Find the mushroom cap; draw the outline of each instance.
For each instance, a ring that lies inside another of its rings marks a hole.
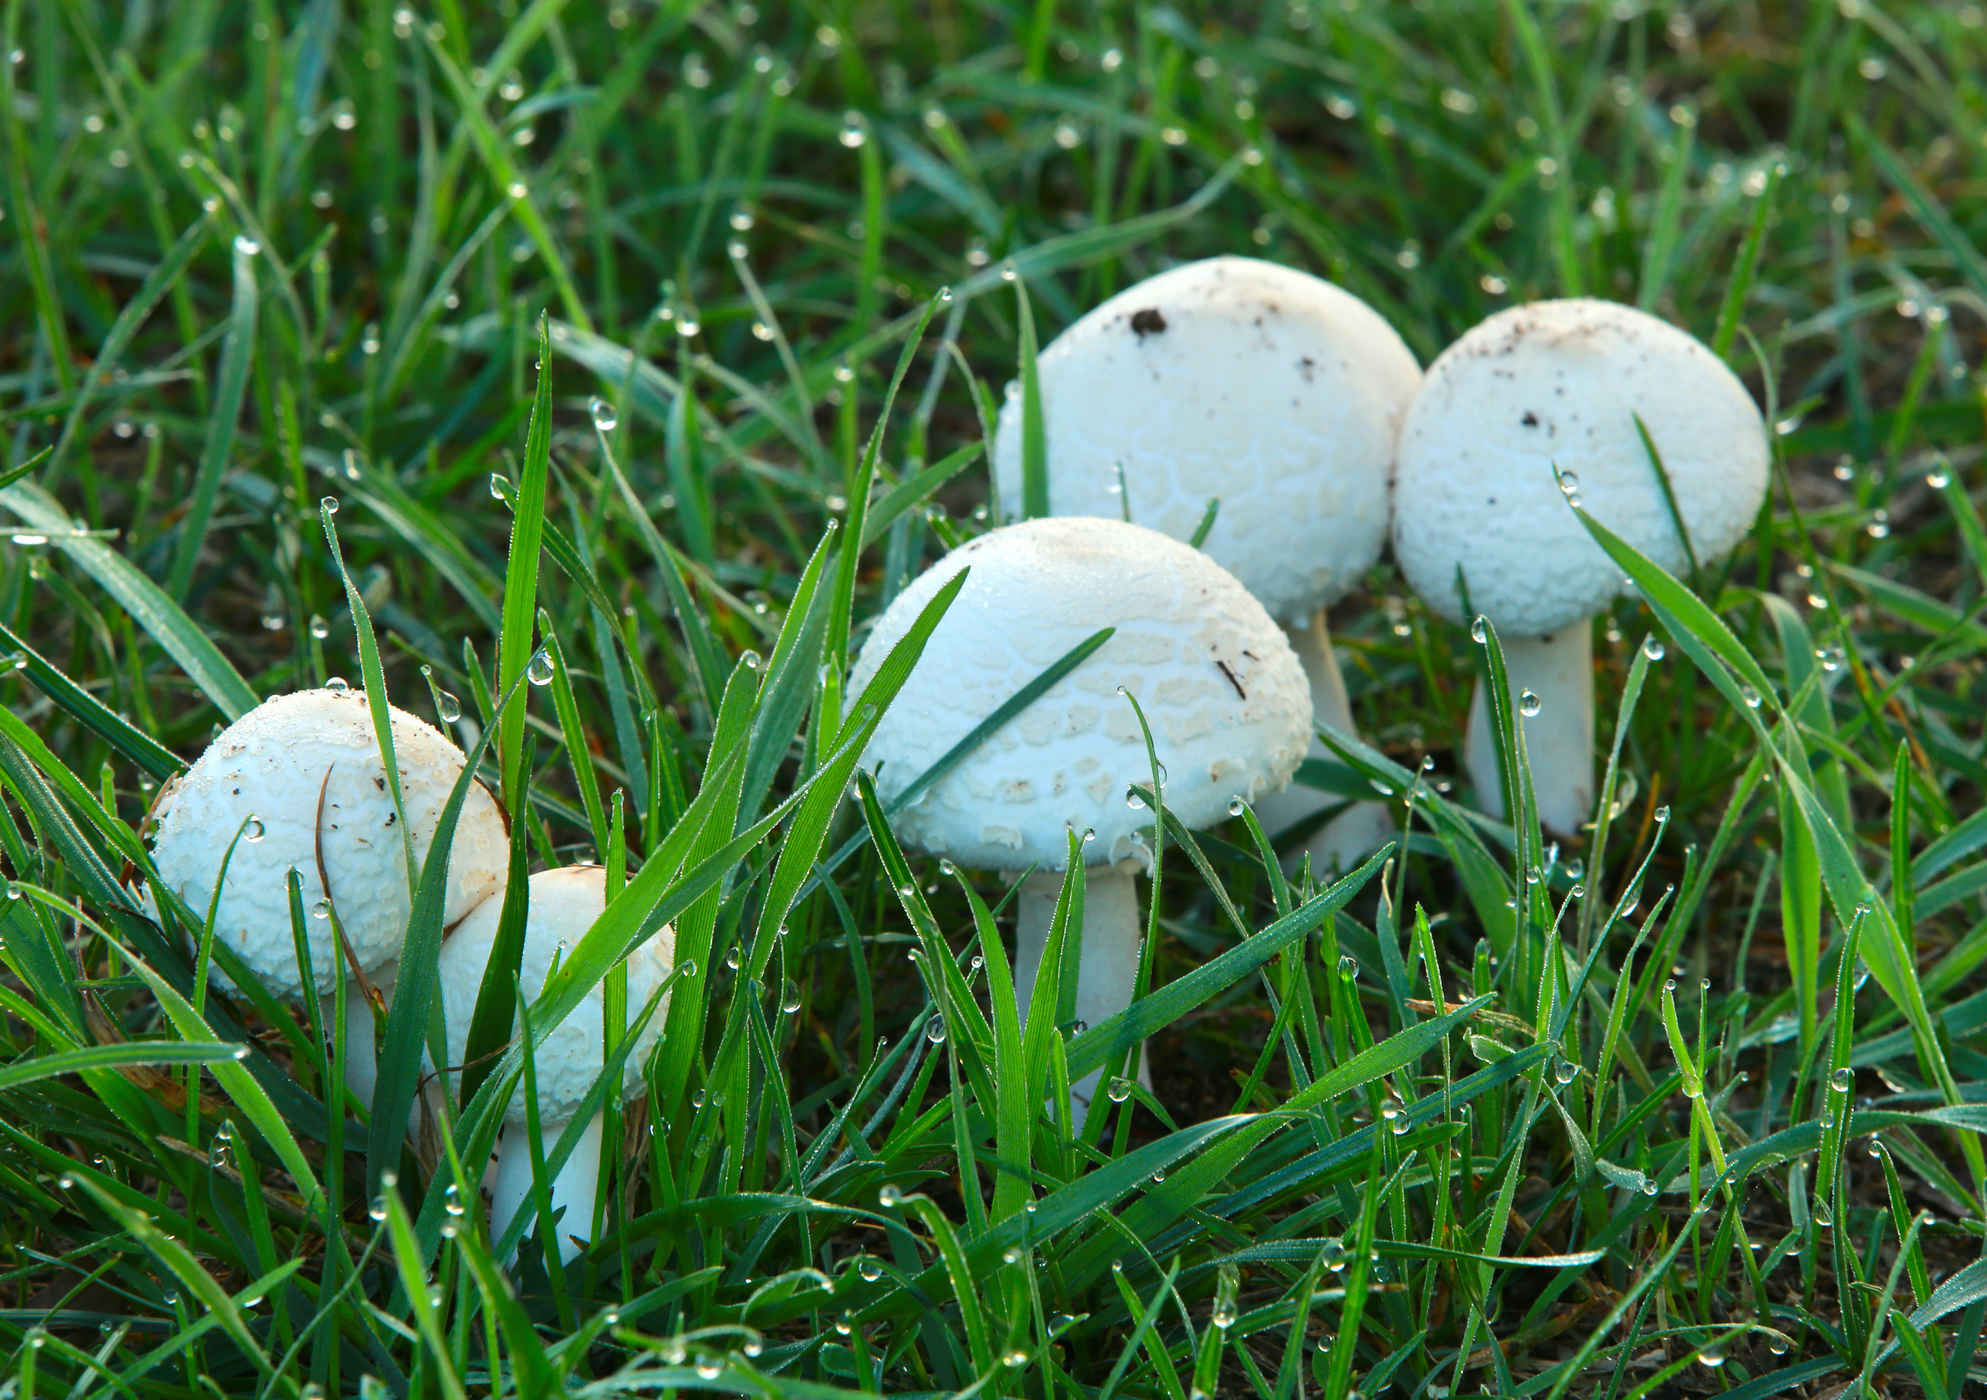
[[[1456,578],[1460,566],[1472,608],[1513,634],[1541,636],[1594,615],[1623,586],[1621,571],[1586,533],[1552,474],[1555,464],[1591,515],[1673,573],[1687,568],[1688,559],[1634,419],[1639,416],[1656,446],[1699,561],[1721,558],[1745,536],[1765,495],[1769,450],[1762,416],[1741,382],[1708,348],[1679,328],[1633,308],[1599,299],[1568,299],[1517,306],[1495,314],[1462,336],[1433,362],[1403,426],[1398,463],[1394,549],[1407,580],[1433,608],[1455,621],[1466,620]]]
[[[529,902],[519,966],[519,991],[527,1003],[541,992],[554,963],[587,932],[605,908],[605,871],[597,866],[567,866],[529,876]],[[533,1063],[542,1123],[562,1123],[571,1120],[604,1065],[604,994],[597,984],[534,1052]],[[476,907],[444,941],[437,968],[451,1065],[463,1064],[475,1004],[501,918],[502,888]],[[637,1015],[669,975],[673,958],[673,930],[666,924],[625,959],[628,1015]],[[622,1097],[634,1097],[643,1086],[642,1067],[662,1033],[667,996],[643,1025],[624,1063]],[[521,1080],[507,1108],[507,1120],[518,1125],[527,1121]]]
[[[1243,582],[1273,616],[1288,622],[1341,598],[1373,564],[1386,538],[1397,429],[1421,378],[1417,360],[1387,322],[1361,299],[1314,275],[1254,259],[1225,255],[1173,268],[1121,292],[1073,323],[1038,355],[1051,514],[1128,518],[1180,540],[1191,540],[1215,497],[1221,506],[1202,548]],[[994,480],[1006,515],[1022,513],[1021,399],[1012,389],[999,415],[993,448]]]
[[[361,690],[310,689],[270,698],[225,728],[186,772],[167,785],[157,805],[153,862],[164,885],[176,891],[196,915],[205,916],[225,856],[228,862],[215,917],[215,936],[239,953],[273,995],[295,1001],[303,995],[290,922],[286,873],[300,869],[307,912],[329,897],[361,968],[369,974],[399,959],[411,907],[407,859],[366,698]],[[416,860],[424,862],[447,798],[466,761],[462,751],[428,723],[397,708],[391,710],[391,729],[407,821]],[[507,824],[495,800],[478,782],[465,797],[451,849],[444,923],[452,923],[505,880],[508,858]],[[319,992],[330,993],[345,968],[329,919],[312,915],[305,920],[314,979]]]
[[[1026,684],[1097,629],[1114,626],[1115,634],[893,818],[893,828],[906,843],[979,867],[1063,869],[1068,861],[1066,830],[1094,830],[1087,864],[1150,856],[1141,837],[1153,818],[1143,804],[1127,806],[1127,787],[1152,780],[1138,716],[1119,688],[1142,706],[1162,770],[1164,803],[1190,828],[1227,816],[1230,802],[1283,786],[1310,741],[1311,699],[1303,671],[1281,630],[1242,585],[1206,555],[1145,527],[1094,517],[1050,517],[1003,526],[953,550],[912,583],[879,617],[852,670],[850,694],[858,693],[939,588],[965,568],[970,574],[872,738],[867,751],[882,799],[889,802]]]

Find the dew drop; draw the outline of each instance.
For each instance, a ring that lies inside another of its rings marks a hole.
[[[508,478],[502,473],[492,472],[488,481],[489,495],[494,499],[504,503],[508,501],[511,488],[511,484]]]
[[[541,649],[532,655],[526,669],[526,678],[531,685],[541,687],[551,683],[555,673],[555,664],[548,650]]]
[[[795,1014],[800,1010],[802,1002],[801,990],[793,979],[788,978],[783,981],[780,1009],[785,1014]]]
[[[618,427],[618,414],[613,404],[604,398],[596,396],[589,400],[589,410],[592,421],[596,429],[601,432],[610,432]]]
[[[1832,1091],[1839,1094],[1847,1094],[1853,1086],[1853,1071],[1848,1067],[1844,1066],[1836,1069],[1831,1074],[1829,1080],[1829,1086]]]
[[[886,1184],[879,1190],[878,1197],[879,1205],[886,1208],[896,1207],[901,1204],[903,1198],[901,1190],[894,1184]]]
[[[857,1269],[860,1278],[866,1282],[874,1283],[880,1280],[883,1274],[883,1268],[879,1260],[865,1254],[858,1262]]]
[[[445,724],[451,724],[461,719],[462,709],[459,698],[451,692],[441,691],[435,695],[436,715]]]
[[[850,110],[845,112],[838,135],[838,139],[841,145],[849,149],[858,149],[866,144],[868,137],[867,121],[859,111]]]
[[[1486,644],[1488,640],[1488,624],[1487,619],[1479,613],[1472,621],[1470,627],[1470,635],[1477,644]]]
[[[1337,960],[1337,971],[1342,980],[1351,981],[1359,977],[1360,965],[1356,957],[1348,953],[1342,953]]]
[[[261,253],[261,244],[247,233],[237,234],[233,240],[234,251],[239,255],[245,257],[255,257]]]
[[[328,515],[336,515],[340,509],[340,502],[337,496],[327,495],[320,499],[320,506],[323,512]]]
[[[1107,1096],[1111,1102],[1121,1104],[1125,1102],[1131,1097],[1132,1089],[1132,1081],[1122,1076],[1114,1076],[1109,1083],[1107,1090]]]
[[[244,825],[242,840],[252,843],[262,841],[266,833],[265,823],[252,814]]]
[[[1520,714],[1527,718],[1537,717],[1542,708],[1542,702],[1539,696],[1528,688],[1520,693],[1518,708]]]
[[[1641,648],[1642,653],[1649,661],[1654,662],[1663,660],[1666,654],[1665,644],[1653,634],[1648,636],[1643,640]]]
[[[947,1029],[946,1024],[942,1017],[934,1016],[927,1025],[925,1034],[928,1041],[935,1045],[944,1043],[947,1037]]]

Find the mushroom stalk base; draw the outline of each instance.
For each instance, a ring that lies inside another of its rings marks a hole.
[[[1127,861],[1086,869],[1083,925],[1077,945],[1079,962],[1074,999],[1074,1017],[1093,1027],[1127,1009],[1138,969],[1143,928],[1135,882],[1138,862]],[[1025,878],[1017,895],[1018,915],[1017,947],[1014,968],[1016,998],[1025,1024],[1063,880],[1062,872],[1039,871]],[[1072,1116],[1079,1124],[1094,1096],[1101,1071],[1094,1071],[1071,1083]],[[1151,1090],[1149,1071],[1142,1046],[1136,1071],[1140,1085]]]
[[[605,1116],[603,1111],[590,1117],[565,1165],[554,1173],[549,1184],[551,1210],[556,1217],[561,1260],[571,1261],[591,1239],[604,1142]],[[536,1211],[531,1199],[533,1181],[531,1151],[524,1127],[506,1123],[497,1146],[495,1175],[489,1182],[491,1239],[500,1239],[520,1211]],[[551,1152],[566,1124],[541,1122],[545,1152]]]
[[[1502,645],[1512,706],[1523,732],[1541,825],[1560,836],[1574,836],[1594,814],[1594,714],[1591,625],[1584,621],[1542,638],[1503,639]],[[1480,683],[1472,699],[1464,758],[1482,810],[1501,819],[1506,814],[1506,796],[1486,695]],[[1521,696],[1528,689],[1540,699],[1539,714],[1529,719],[1522,715]]]
[[[1367,801],[1354,804],[1288,848],[1284,860],[1294,870],[1308,851],[1314,871],[1348,870],[1395,835],[1396,825],[1385,804]],[[1324,609],[1319,609],[1300,625],[1285,630],[1308,679],[1314,704],[1314,722],[1349,733],[1356,733],[1343,678],[1332,647]],[[1323,809],[1340,803],[1338,796],[1293,783],[1280,792],[1259,797],[1253,805],[1259,821],[1269,834],[1291,827]],[[1307,757],[1329,759],[1336,757],[1314,733]]]

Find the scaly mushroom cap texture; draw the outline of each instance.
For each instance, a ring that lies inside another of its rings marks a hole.
[[[527,1004],[541,992],[557,955],[562,961],[605,909],[605,871],[598,866],[571,866],[539,872],[529,877],[529,903],[519,970],[519,992]],[[571,1120],[604,1064],[604,989],[597,984],[532,1054],[541,1121],[554,1124]],[[503,899],[500,891],[475,908],[445,940],[438,962],[450,1064],[460,1067],[465,1057],[471,1019],[501,915]],[[628,1016],[637,1016],[669,975],[673,958],[673,930],[666,925],[626,958]],[[642,1067],[662,1031],[667,1005],[666,995],[639,1031],[623,1065],[623,1097],[633,1097],[642,1088]],[[510,1123],[524,1124],[526,1115],[521,1078],[506,1113]]]
[[[1391,474],[1399,424],[1422,376],[1414,356],[1382,317],[1357,297],[1308,273],[1252,259],[1225,255],[1173,268],[1119,293],[1071,325],[1037,356],[1045,432],[1050,514],[1128,518],[1180,540],[1191,540],[1215,498],[1220,509],[1202,547],[1280,619],[1290,622],[1338,599],[1372,566],[1387,536]],[[1022,402],[1012,390],[1000,413],[993,449],[996,487],[1007,516],[1022,510]]]
[[[964,569],[971,572],[868,745],[880,797],[889,802],[1024,686],[1099,628],[1115,628],[1109,639],[891,819],[905,842],[980,867],[1062,869],[1068,864],[1067,830],[1093,830],[1087,865],[1149,856],[1142,837],[1154,818],[1144,804],[1127,805],[1128,787],[1152,782],[1144,735],[1128,695],[1142,707],[1162,771],[1164,802],[1190,828],[1221,820],[1235,799],[1251,800],[1286,783],[1310,740],[1311,698],[1302,669],[1277,624],[1231,574],[1193,548],[1143,527],[1098,517],[1054,517],[1009,524],[957,548],[916,579],[879,617],[852,670],[849,694],[858,695],[937,590]]]
[[[268,699],[222,731],[189,770],[167,785],[153,814],[158,824],[152,859],[164,884],[177,892],[196,916],[204,916],[231,844],[215,920],[215,936],[239,953],[273,995],[295,1001],[303,993],[294,949],[286,877],[292,866],[301,871],[311,965],[318,991],[329,994],[345,967],[329,919],[314,912],[328,896],[362,969],[370,974],[398,960],[411,907],[406,851],[364,692],[313,688]],[[391,732],[415,860],[424,862],[448,796],[466,761],[462,752],[438,731],[414,715],[392,709]],[[495,800],[477,783],[465,799],[451,848],[444,922],[453,922],[504,881],[508,857],[507,825]]]
[[[1491,316],[1451,345],[1433,363],[1403,425],[1398,463],[1394,552],[1411,586],[1440,613],[1466,621],[1459,568],[1471,608],[1515,635],[1542,636],[1596,614],[1622,586],[1622,572],[1590,538],[1568,505],[1572,493],[1595,518],[1673,573],[1688,568],[1687,554],[1636,424],[1638,415],[1654,443],[1699,562],[1720,558],[1741,541],[1765,497],[1769,452],[1763,418],[1742,383],[1708,348],[1683,331],[1639,310],[1596,299],[1572,299],[1517,306]]]

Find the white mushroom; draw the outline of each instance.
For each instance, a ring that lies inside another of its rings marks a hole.
[[[888,803],[1028,682],[1101,627],[1116,628],[1111,638],[891,819],[904,842],[968,865],[1015,871],[1033,867],[1020,896],[1016,988],[1025,1015],[1068,856],[1068,831],[1092,832],[1074,1015],[1092,1025],[1122,1011],[1130,1000],[1142,928],[1132,876],[1152,860],[1145,836],[1153,814],[1127,790],[1152,781],[1144,736],[1128,695],[1143,708],[1163,775],[1163,802],[1189,828],[1220,821],[1237,799],[1250,800],[1287,782],[1308,741],[1311,702],[1302,667],[1263,607],[1208,556],[1151,530],[1106,518],[1042,518],[997,529],[952,551],[912,583],[879,617],[853,668],[851,694],[862,687],[937,590],[962,570],[972,570],[869,744],[880,796]],[[1095,1091],[1094,1073],[1071,1088],[1080,1115]]]
[[[540,872],[529,878],[528,909],[518,976],[520,1005],[535,1000],[559,959],[593,926],[605,907],[605,871],[595,866],[572,866]],[[549,1154],[601,1073],[605,1061],[605,998],[597,985],[532,1053],[542,1153]],[[450,1065],[459,1067],[465,1058],[472,1017],[505,901],[500,890],[474,909],[444,942],[439,965],[439,985]],[[591,1239],[604,1146],[605,1110],[589,1119],[570,1157],[549,1182],[551,1211],[564,1213],[559,1227],[561,1256],[570,1259]],[[491,1190],[491,1237],[500,1238],[531,1195],[533,1172],[522,1078],[507,1107]],[[665,925],[625,959],[628,1015],[637,1016],[668,977],[673,959],[673,931]],[[643,1065],[662,1032],[667,995],[636,1032],[623,1066],[621,1094],[632,1099],[644,1089]]]
[[[1590,621],[1624,585],[1622,573],[1588,535],[1568,505],[1573,496],[1597,519],[1671,572],[1687,570],[1690,557],[1635,421],[1639,417],[1656,449],[1698,562],[1722,558],[1745,536],[1765,496],[1769,451],[1762,416],[1741,382],[1709,349],[1680,329],[1636,309],[1600,300],[1574,299],[1511,307],[1473,328],[1435,360],[1403,426],[1393,546],[1405,576],[1432,608],[1456,621],[1467,621],[1464,600],[1499,629],[1514,707],[1527,690],[1537,697],[1537,717],[1522,720],[1541,823],[1569,835],[1592,816],[1594,734]],[[1483,806],[1497,814],[1505,805],[1485,698],[1479,688],[1471,713],[1465,760]]]
[[[1357,297],[1311,274],[1253,259],[1226,255],[1173,268],[1121,292],[1066,328],[1038,357],[1050,514],[1124,517],[1180,540],[1192,540],[1214,499],[1220,507],[1202,548],[1238,578],[1286,628],[1310,681],[1317,720],[1346,732],[1354,728],[1343,680],[1332,651],[1324,610],[1354,587],[1377,558],[1388,531],[1392,467],[1399,424],[1421,378],[1414,356],[1383,318]],[[1305,841],[1317,868],[1347,867],[1387,838],[1394,823],[1383,806],[1364,802],[1338,816]],[[1010,395],[1001,412],[993,449],[996,485],[1007,516],[1022,514],[1022,402]],[[1257,807],[1272,832],[1302,821],[1335,801],[1314,788],[1292,787]]]
[[[154,812],[157,828],[152,856],[159,878],[199,916],[205,915],[226,856],[226,877],[215,912],[215,937],[238,954],[272,995],[294,1002],[303,998],[303,979],[295,957],[287,890],[287,871],[301,871],[311,967],[316,991],[327,998],[351,971],[331,930],[334,909],[357,971],[384,994],[392,987],[411,910],[408,839],[417,863],[425,860],[443,809],[466,759],[438,730],[405,711],[391,709],[391,731],[408,830],[401,832],[364,692],[326,688],[290,693],[267,700],[223,730],[188,771],[167,785]],[[451,846],[443,923],[457,921],[505,879],[508,856],[506,822],[495,800],[477,783],[464,801]],[[373,1012],[357,984],[347,990],[347,1084],[360,1101],[370,1103],[375,1078]]]

